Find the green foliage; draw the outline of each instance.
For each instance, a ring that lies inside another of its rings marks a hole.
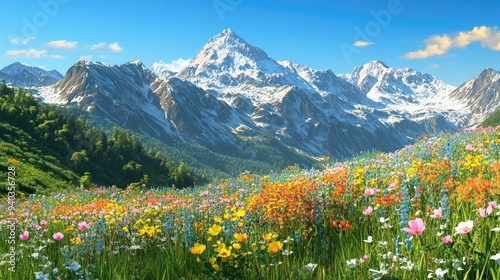
[[[18,167],[17,187],[23,192],[32,193],[38,191],[45,193],[74,186],[79,184],[88,187],[94,184],[125,187],[134,182],[148,183],[156,187],[175,185],[180,188],[192,186],[197,180],[192,172],[184,165],[178,166],[161,154],[153,150],[145,150],[142,143],[128,131],[115,127],[109,137],[105,131],[90,126],[89,122],[64,112],[58,108],[37,102],[31,93],[21,88],[15,89],[10,88],[3,82],[0,86],[0,139],[1,161],[4,166],[12,158]],[[1,184],[0,193],[6,193],[7,185]],[[6,168],[1,169],[4,178]]]
[[[481,124],[483,127],[496,126],[500,125],[500,110],[497,110],[485,120],[484,120],[482,124]]]

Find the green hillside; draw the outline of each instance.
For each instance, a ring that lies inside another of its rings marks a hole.
[[[28,193],[40,192],[45,193],[79,185],[115,185],[125,187],[132,183],[140,184],[145,183],[154,186],[170,186],[185,187],[202,182],[194,176],[188,167],[182,163],[178,165],[156,151],[144,147],[142,143],[128,131],[116,127],[108,135],[104,130],[93,128],[85,120],[63,112],[59,109],[36,101],[31,93],[21,88],[12,89],[3,82],[0,86],[0,177],[7,178],[8,166],[16,166],[16,183],[19,190]],[[0,193],[5,193],[8,187],[7,180],[1,180],[0,185]]]
[[[485,120],[483,122],[481,125],[484,127],[492,126],[496,126],[500,125],[500,110],[497,110]]]

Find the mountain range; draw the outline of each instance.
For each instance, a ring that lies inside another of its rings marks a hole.
[[[37,86],[37,95],[46,102],[62,105],[74,104],[99,119],[157,139],[167,144],[177,140],[193,142],[223,154],[272,163],[275,156],[282,156],[285,164],[291,161],[310,165],[312,157],[329,156],[335,158],[348,157],[366,150],[393,151],[411,143],[423,134],[451,131],[476,125],[500,107],[500,72],[487,68],[476,78],[456,87],[428,74],[407,68],[392,68],[379,61],[372,61],[354,68],[351,73],[338,75],[329,70],[318,70],[288,61],[277,61],[268,56],[265,51],[248,43],[229,28],[209,40],[189,65],[177,73],[167,70],[158,62],[151,70],[138,60],[119,65],[110,65],[97,62],[81,61],[72,66],[62,78],[46,73],[47,77],[55,76],[50,85],[48,80],[26,80],[25,85]],[[12,76],[1,76],[10,65],[0,71],[0,77],[12,83]]]

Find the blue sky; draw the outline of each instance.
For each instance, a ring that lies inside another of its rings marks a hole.
[[[93,0],[3,0],[0,18],[0,68],[17,61],[51,70],[55,69],[64,74],[68,68],[81,59],[117,64],[139,59],[149,67],[155,62],[162,60],[168,62],[193,58],[209,39],[226,28],[231,28],[250,44],[260,47],[276,60],[288,60],[318,69],[330,69],[338,74],[350,72],[354,67],[372,60],[380,60],[392,67],[407,67],[426,72],[457,86],[476,76],[487,67],[500,71],[500,1],[492,0],[471,1],[397,0],[312,1],[212,0],[156,1]]]

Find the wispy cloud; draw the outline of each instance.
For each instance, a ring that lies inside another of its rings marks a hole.
[[[117,43],[116,42],[109,44],[108,44],[104,42],[100,42],[100,43],[93,45],[90,48],[90,50],[95,51],[107,51],[116,52],[120,52],[122,51],[122,47]]]
[[[46,50],[39,50],[31,48],[30,49],[10,50],[6,51],[3,56],[7,58],[39,58],[46,57]]]
[[[374,44],[374,42],[366,41],[357,41],[353,43],[353,46],[358,47],[366,47]]]
[[[84,56],[80,56],[79,59],[81,61],[86,60],[90,61],[92,59],[92,55],[82,55]]]
[[[10,39],[10,43],[14,45],[27,45],[30,41],[35,39],[35,37],[28,37],[21,40],[20,38],[12,38]]]
[[[60,55],[50,55],[49,57],[53,59],[64,59],[64,56]]]
[[[74,49],[77,47],[78,43],[77,41],[56,40],[54,41],[52,41],[47,44],[47,47],[55,49]]]
[[[482,26],[476,27],[469,31],[462,31],[452,36],[446,34],[433,36],[425,40],[426,48],[422,50],[407,53],[402,57],[409,59],[421,59],[433,56],[446,54],[450,50],[453,48],[465,48],[470,44],[476,42],[480,42],[482,47],[497,51],[500,51],[500,32],[497,27],[491,27]]]

